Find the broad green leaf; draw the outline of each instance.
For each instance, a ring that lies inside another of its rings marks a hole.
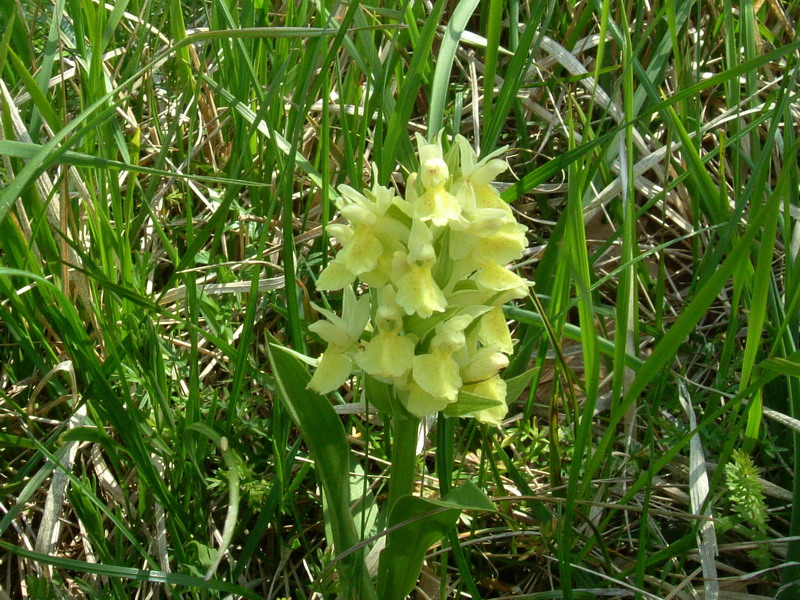
[[[536,368],[534,367],[516,376],[506,380],[506,400],[507,404],[510,404],[518,399],[532,379],[536,372]]]
[[[340,419],[326,398],[306,388],[310,378],[308,371],[298,359],[274,342],[268,345],[269,356],[276,382],[278,395],[301,434],[315,463],[315,472],[327,499],[336,554],[341,554],[353,548],[360,542],[350,508],[350,496],[349,453],[345,431]],[[362,552],[354,552],[342,558],[343,569],[339,570],[346,592],[344,596],[354,598],[375,598],[375,593],[367,574]]]
[[[462,390],[459,391],[457,401],[447,406],[442,412],[449,417],[455,417],[469,415],[479,411],[501,405],[502,401],[486,397]]]
[[[397,500],[390,516],[387,546],[382,552],[380,557],[378,586],[380,598],[384,600],[402,600],[414,587],[418,579],[425,553],[432,545],[445,536],[454,525],[463,510],[495,511],[495,506],[472,482],[466,482],[450,492],[441,500],[425,499],[408,495]]]

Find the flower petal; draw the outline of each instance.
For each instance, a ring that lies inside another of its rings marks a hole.
[[[451,221],[457,220],[461,214],[462,208],[456,197],[445,190],[443,185],[438,187],[428,189],[419,199],[416,204],[414,216],[422,221],[426,221],[430,220],[435,226],[445,226]]]
[[[331,291],[341,289],[352,283],[356,276],[338,260],[334,258],[320,274],[317,280],[316,286],[318,290]]]
[[[484,346],[470,356],[470,361],[461,371],[462,381],[471,383],[483,381],[488,379],[497,375],[498,371],[506,367],[509,363],[508,357],[500,351],[499,345]]]
[[[338,253],[337,258],[349,270],[356,275],[372,270],[376,267],[378,258],[383,251],[383,247],[379,240],[374,236],[373,228],[362,226],[356,226],[353,238],[349,244]]]
[[[508,407],[506,403],[507,388],[506,383],[499,375],[470,387],[468,391],[478,395],[497,400],[502,401],[501,405],[496,406],[476,412],[472,416],[482,423],[501,427],[502,421],[508,412]]]
[[[399,329],[390,331],[380,331],[367,345],[364,351],[356,355],[356,361],[360,368],[371,375],[386,379],[402,377],[412,370],[413,365],[415,344],[412,340],[405,336],[400,334]]]
[[[421,261],[422,265],[415,262],[407,263],[407,269],[405,274],[395,280],[397,291],[396,303],[403,308],[408,315],[417,314],[423,318],[428,318],[435,312],[444,312],[446,308],[446,299],[443,293],[434,280],[431,271],[432,261]]]
[[[513,298],[524,298],[527,294],[529,285],[527,281],[515,273],[495,263],[487,263],[480,269],[475,278],[476,281],[480,287],[491,290],[508,292]]]
[[[492,262],[503,265],[520,258],[527,246],[526,227],[515,222],[509,222],[497,232],[487,237],[478,239],[472,257],[479,262]]]
[[[433,415],[442,410],[450,403],[446,400],[438,399],[429,394],[417,385],[412,383],[408,392],[398,394],[401,401],[409,412],[420,419],[428,416]]]
[[[348,347],[353,341],[344,327],[326,320],[320,320],[308,326],[309,330],[315,333],[328,344],[332,344],[341,347]]]
[[[352,370],[352,361],[344,354],[334,347],[330,346],[320,357],[317,368],[307,386],[307,388],[315,391],[320,394],[327,394],[339,388],[349,376]]]
[[[488,346],[496,346],[503,352],[510,354],[513,352],[513,347],[511,335],[501,306],[496,306],[490,311],[483,315],[480,322],[480,339],[482,343]]]
[[[414,379],[419,386],[435,398],[439,400],[455,401],[462,383],[457,363],[451,358],[449,352],[435,352],[430,354],[421,355],[414,358],[412,374]]]

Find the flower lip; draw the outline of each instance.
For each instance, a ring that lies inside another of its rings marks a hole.
[[[432,273],[433,260],[409,261],[407,254],[397,251],[394,256],[393,265],[393,281],[397,289],[396,303],[409,315],[416,314],[423,318],[428,318],[435,312],[444,312],[447,304],[446,298],[434,279]]]

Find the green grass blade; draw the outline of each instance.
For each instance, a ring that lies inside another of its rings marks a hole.
[[[481,144],[482,155],[490,152],[496,148],[502,129],[505,124],[521,84],[523,76],[535,55],[553,12],[554,3],[536,2],[531,9],[531,13],[510,63],[504,74],[504,79],[499,92],[498,97],[490,116],[484,116]],[[547,16],[542,19],[546,8]]]
[[[62,569],[114,578],[130,579],[135,581],[184,586],[204,590],[217,590],[237,595],[254,600],[262,600],[262,596],[238,585],[220,581],[207,581],[200,577],[154,570],[148,570],[110,565],[93,563],[43,554],[21,548],[0,540],[0,547],[13,554],[30,559],[39,563],[53,566]]]
[[[772,211],[776,211],[780,205],[788,178],[788,170],[782,173],[776,188],[763,208],[747,226],[745,231],[717,271],[696,294],[673,325],[655,347],[652,353],[639,370],[626,394],[618,413],[611,416],[606,433],[598,445],[596,452],[586,467],[587,476],[583,484],[582,495],[591,485],[593,476],[607,455],[607,450],[613,438],[614,429],[628,408],[675,355],[675,349],[694,328],[698,321],[703,317],[723,286],[737,269],[748,259],[752,243],[760,233]],[[797,143],[788,153],[791,157],[796,153]]]
[[[446,27],[445,34],[439,49],[431,90],[428,120],[428,139],[437,134],[443,126],[444,109],[450,87],[450,76],[457,48],[468,21],[479,4],[479,0],[461,0],[455,8]]]

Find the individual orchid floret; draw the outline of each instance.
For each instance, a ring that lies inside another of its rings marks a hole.
[[[480,342],[487,346],[497,346],[503,353],[510,354],[513,352],[513,343],[510,331],[501,306],[496,306],[481,317],[478,331]]]
[[[509,359],[503,352],[499,344],[493,344],[493,345],[481,347],[469,357],[469,363],[461,369],[461,378],[464,383],[475,383],[486,380],[494,376],[509,364]]]
[[[421,419],[445,409],[451,402],[446,399],[438,399],[427,392],[412,379],[405,385],[400,387],[399,398],[407,410],[416,417]]]
[[[451,221],[457,220],[461,214],[462,208],[457,199],[446,188],[450,175],[448,166],[443,157],[440,143],[428,144],[419,135],[418,139],[420,159],[419,179],[424,189],[424,193],[416,199],[414,207],[414,217],[423,221],[430,221],[437,226],[445,226]]]
[[[383,246],[375,235],[373,226],[356,225],[351,241],[338,254],[336,260],[356,276],[372,270],[377,266],[378,258],[383,251]]]
[[[384,288],[379,295],[379,304],[374,322],[377,330],[363,351],[356,356],[356,362],[366,373],[386,380],[402,378],[410,372],[413,365],[415,345],[416,340],[403,333],[403,310],[396,304],[394,288],[390,285]]]
[[[335,259],[327,264],[327,266],[320,274],[316,282],[317,289],[328,291],[342,289],[351,284],[357,276],[351,271],[340,261]]]
[[[433,244],[433,234],[425,222],[418,220],[414,220],[412,224],[408,239],[408,261],[420,261],[435,260],[436,256]]]
[[[337,200],[337,206],[341,214],[349,221],[349,225],[339,224],[329,224],[329,232],[334,235],[342,246],[336,257],[323,271],[317,281],[317,288],[325,290],[333,290],[340,289],[352,283],[356,277],[381,285],[387,281],[390,275],[392,254],[402,247],[401,241],[407,234],[407,228],[401,223],[386,214],[394,203],[395,195],[393,190],[376,184],[372,189],[363,194],[346,184],[339,187],[340,196]]]
[[[459,185],[454,187],[453,191],[462,206],[470,213],[480,207],[490,207],[486,204],[495,204],[494,198],[501,201],[491,184],[498,175],[509,168],[505,161],[494,157],[504,152],[505,147],[479,160],[478,156],[463,136],[458,135],[455,139],[460,155],[461,176],[458,181]],[[510,209],[504,202],[502,208],[510,213]],[[487,203],[488,198],[492,199]]]
[[[474,278],[480,289],[490,290],[494,292],[503,292],[505,301],[516,298],[523,298],[527,296],[528,292],[529,282],[510,270],[493,262],[486,262],[478,272]]]
[[[459,364],[452,356],[466,344],[464,330],[472,320],[467,314],[452,318],[436,327],[436,334],[431,340],[429,353],[415,356],[412,373],[414,381],[426,392],[439,401],[455,402],[462,384]]]
[[[353,366],[350,356],[357,348],[358,341],[369,319],[369,299],[366,295],[357,300],[352,288],[348,286],[344,290],[342,317],[314,304],[314,308],[326,318],[311,324],[309,328],[327,343],[327,347],[319,359],[317,368],[307,387],[323,395],[340,387],[350,374]]]
[[[327,350],[320,355],[316,369],[306,388],[308,388],[320,394],[327,394],[339,388],[350,375],[353,368],[352,359],[338,348],[329,346]]]
[[[416,314],[423,318],[427,318],[436,312],[444,312],[447,305],[446,297],[434,279],[432,272],[435,260],[433,257],[419,260],[410,260],[408,255],[399,251],[394,254],[392,282],[396,285],[397,292],[396,301],[408,315]]]
[[[489,236],[477,238],[469,259],[479,263],[492,262],[501,265],[505,265],[521,258],[527,245],[526,227],[513,221],[507,223]]]
[[[499,375],[495,375],[494,377],[473,385],[464,386],[465,391],[499,402],[496,406],[481,410],[474,413],[472,416],[482,423],[499,427],[502,425],[502,421],[508,412],[507,399],[507,388],[506,383]]]

